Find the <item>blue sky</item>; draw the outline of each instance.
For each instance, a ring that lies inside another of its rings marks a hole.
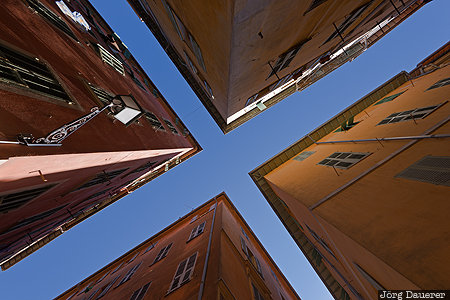
[[[328,292],[248,175],[250,171],[288,146],[333,116],[401,71],[413,69],[417,63],[448,41],[450,30],[450,0],[435,0],[428,4],[355,60],[347,64],[305,90],[286,99],[227,135],[223,134],[171,62],[146,26],[142,23],[125,1],[93,0],[94,5],[126,44],[153,81],[202,146],[203,151],[145,186],[78,225],[9,270],[0,273],[0,299],[11,300],[48,299],[53,298],[198,206],[224,190],[229,196],[302,299],[332,299]]]

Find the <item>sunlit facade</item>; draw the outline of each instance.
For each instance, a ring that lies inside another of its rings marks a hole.
[[[377,299],[377,290],[397,290],[401,289],[420,290],[445,289],[450,285],[449,231],[450,221],[448,217],[450,193],[450,146],[449,123],[450,107],[448,101],[450,89],[450,44],[447,43],[420,63],[410,72],[403,71],[250,173],[252,178],[333,296],[338,299]]]

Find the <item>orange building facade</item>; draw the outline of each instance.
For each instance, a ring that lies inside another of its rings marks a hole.
[[[247,224],[226,195],[223,193],[210,200],[87,278],[55,299],[130,299],[134,300],[141,299],[205,299],[230,300],[234,299],[277,300],[287,300],[300,299]]]
[[[75,225],[200,151],[201,148],[131,54],[125,45],[87,0],[60,1],[40,0],[2,1],[0,13],[0,250],[0,266],[5,270]]]
[[[423,0],[350,0],[311,0],[307,1],[277,0],[260,1],[254,0],[203,1],[199,0],[186,1],[176,0],[127,0],[135,12],[153,33],[168,55],[224,133],[229,132],[293,93],[304,89],[330,72],[355,58],[428,2]]]
[[[450,44],[447,43],[423,61],[411,72],[402,72],[322,125],[282,152],[252,171],[250,175],[335,299],[377,299],[377,290],[422,289],[444,289],[450,287],[450,252],[449,235],[450,221],[448,217],[450,193],[450,127],[449,123],[450,107],[448,96],[450,91]]]

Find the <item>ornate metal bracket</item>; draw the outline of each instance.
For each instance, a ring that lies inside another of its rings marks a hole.
[[[57,129],[53,131],[45,137],[35,139],[32,135],[26,135],[22,134],[18,136],[18,141],[22,144],[28,146],[62,146],[61,142],[70,135],[92,119],[106,109],[111,107],[116,104],[111,103],[99,109],[98,107],[92,108],[90,113],[64,125]]]

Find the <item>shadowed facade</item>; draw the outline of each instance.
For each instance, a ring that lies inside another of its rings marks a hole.
[[[297,91],[302,90],[346,62],[351,61],[429,1],[377,0],[342,1],[332,0],[312,0],[308,1],[274,0],[183,1],[179,0],[128,0],[135,12],[153,33],[158,41],[224,133],[231,131],[271,106]]]
[[[200,147],[120,39],[88,1],[7,0],[2,2],[0,16],[0,111],[0,266],[5,270],[78,223],[200,151]]]
[[[60,295],[56,299],[119,299],[184,299],[215,299],[220,300],[247,299],[264,300],[262,299],[287,300],[300,299],[247,224],[226,195],[222,193],[194,210],[166,228]]]

